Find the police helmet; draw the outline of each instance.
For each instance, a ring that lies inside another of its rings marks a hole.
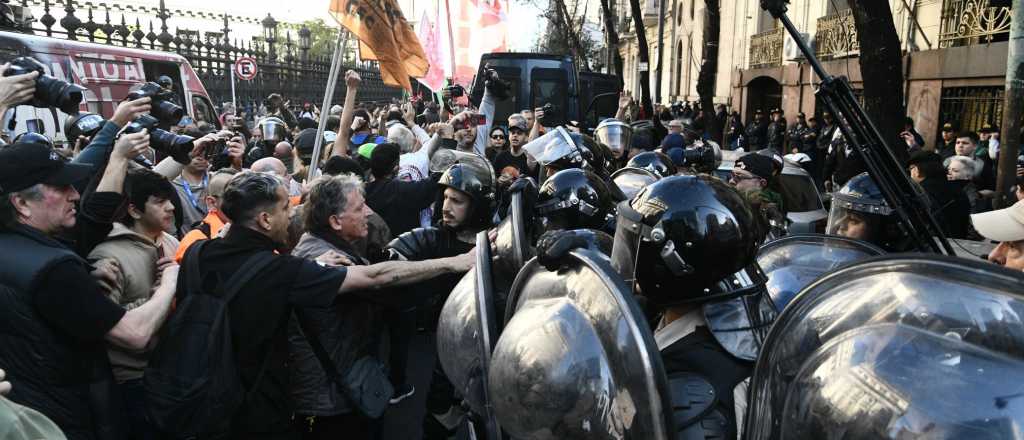
[[[489,162],[482,158],[478,160],[464,160],[451,165],[443,174],[438,182],[441,187],[434,210],[435,221],[440,220],[442,211],[444,196],[444,188],[452,188],[469,196],[472,203],[470,214],[462,228],[485,228],[491,226],[496,205],[494,172]]]
[[[620,274],[654,305],[663,306],[685,303],[701,303],[713,301],[731,293],[720,291],[729,284],[719,282],[754,263],[758,243],[763,241],[763,232],[756,224],[755,216],[744,197],[734,188],[716,178],[706,175],[687,175],[663,178],[641,190],[633,199],[619,204],[612,264]]]
[[[606,183],[595,174],[581,169],[569,169],[560,171],[549,177],[539,189],[535,211],[546,220],[546,229],[602,229],[607,224],[609,215],[612,211],[612,203]]]
[[[657,175],[662,178],[670,176],[675,174],[675,166],[671,158],[663,153],[659,152],[648,151],[638,154],[629,160],[626,165],[627,168],[635,168],[647,170]]]
[[[838,191],[833,194],[826,230],[828,234],[863,240],[880,246],[888,250],[894,250],[900,235],[897,218],[893,214],[893,209],[889,207],[881,191],[867,172],[854,176]]]
[[[43,134],[32,132],[25,132],[18,135],[12,140],[12,144],[25,143],[38,144],[43,145],[51,149],[54,147],[51,139]]]
[[[78,112],[80,113],[70,115],[65,119],[64,130],[65,136],[69,144],[73,144],[80,135],[91,139],[102,127],[105,121],[102,116],[89,112]]]

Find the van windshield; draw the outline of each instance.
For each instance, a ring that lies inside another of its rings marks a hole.
[[[568,113],[568,78],[565,70],[560,69],[534,68],[531,72],[531,109],[540,108],[547,104],[551,104],[553,111],[551,115],[546,115],[544,123],[545,126],[556,126],[565,124],[565,117]]]

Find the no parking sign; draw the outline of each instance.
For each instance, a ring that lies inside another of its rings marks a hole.
[[[250,57],[240,57],[234,64],[234,73],[239,79],[247,81],[254,79],[258,72],[257,64],[255,59]]]

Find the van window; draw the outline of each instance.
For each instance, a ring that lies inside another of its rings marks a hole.
[[[568,107],[568,90],[569,86],[567,72],[561,69],[535,68],[531,72],[531,109],[540,108],[547,104],[551,104],[553,111],[551,115],[546,115],[545,126],[553,126],[562,125],[566,122],[565,117],[570,114]]]
[[[194,117],[197,124],[200,122],[208,122],[220,128],[220,123],[214,110],[214,107],[206,97],[199,95],[192,95],[192,101]]]

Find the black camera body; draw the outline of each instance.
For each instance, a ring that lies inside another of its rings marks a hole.
[[[121,134],[132,134],[140,132],[144,129],[148,130],[150,139],[150,146],[155,150],[173,158],[176,161],[183,164],[188,164],[191,160],[190,154],[193,148],[193,143],[194,139],[190,136],[179,135],[157,128],[161,121],[154,116],[146,114],[138,117],[124,128]]]
[[[147,97],[151,98],[151,109],[150,114],[165,124],[177,124],[185,114],[184,109],[176,104],[172,101],[174,94],[154,82],[147,82],[138,88],[130,92],[127,97],[128,100],[135,100]]]
[[[55,107],[68,114],[76,113],[87,89],[81,86],[63,81],[54,77],[45,74],[45,66],[38,61],[29,57],[19,57],[11,61],[7,70],[2,73],[4,77],[19,75],[35,72],[39,73],[35,81],[35,91],[31,100],[23,103],[39,108]]]
[[[721,150],[716,144],[705,142],[699,142],[691,146],[683,149],[683,162],[680,166],[688,167],[697,172],[706,173],[710,173],[716,170],[721,163]]]

